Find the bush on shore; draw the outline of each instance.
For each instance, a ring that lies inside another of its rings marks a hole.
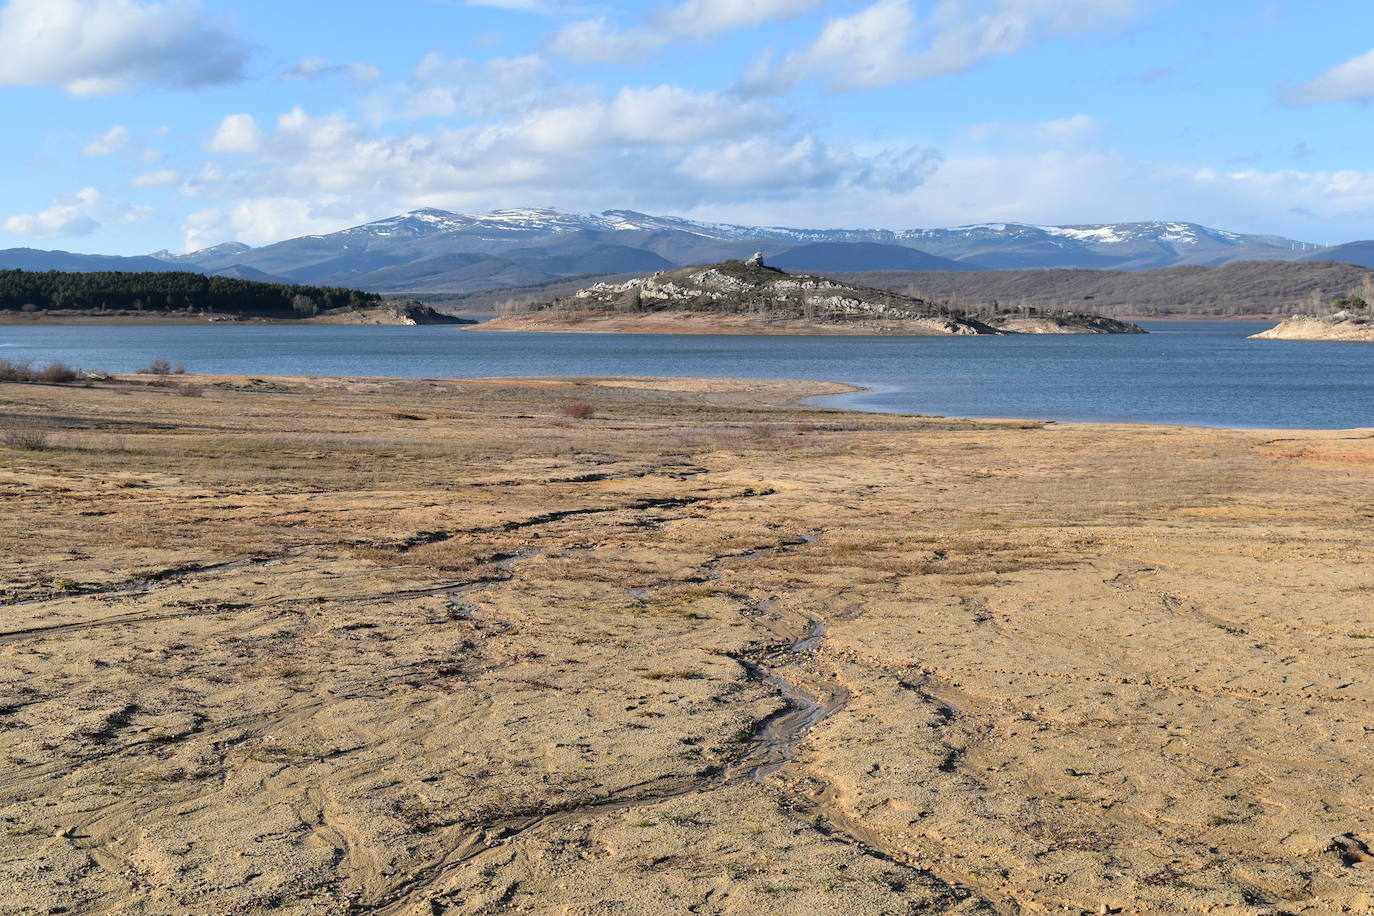
[[[59,361],[54,361],[41,368],[34,368],[29,360],[14,361],[0,358],[0,382],[51,384],[63,384],[77,381],[82,376],[79,371]]]

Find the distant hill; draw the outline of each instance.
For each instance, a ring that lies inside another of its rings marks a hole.
[[[1040,308],[1065,307],[1118,316],[1197,316],[1285,315],[1312,308],[1314,303],[1326,303],[1357,290],[1374,271],[1352,264],[1327,261],[1295,262],[1270,260],[1239,262],[1216,267],[1189,266],[1137,272],[1085,270],[1025,270],[965,272],[847,272],[831,274],[842,279],[934,300],[974,306],[996,300],[1004,306],[1024,304]]]
[[[146,258],[113,260],[99,256],[17,249],[0,255],[0,266],[30,269],[99,270],[194,270],[279,279],[312,285],[346,286],[391,293],[459,294],[495,288],[520,286],[597,273],[648,272],[749,257],[756,250],[781,265],[807,270],[1101,269],[1135,271],[1190,265],[1218,265],[1246,260],[1330,259],[1329,250],[1278,236],[1237,233],[1187,222],[1168,221],[1052,226],[1010,223],[989,223],[937,229],[813,229],[706,222],[619,209],[583,215],[544,208],[509,209],[477,215],[425,208],[329,233],[289,239],[253,249],[235,241],[185,254],[161,252]],[[1344,254],[1346,260],[1374,261],[1374,255],[1352,249]]]
[[[1298,260],[1309,261],[1318,260],[1343,262],[1362,266],[1368,268],[1374,268],[1374,240],[1364,240],[1346,243],[1319,250],[1301,255]]]
[[[935,256],[913,248],[897,245],[863,242],[818,242],[790,249],[769,258],[769,263],[785,270],[836,271],[909,270],[918,271],[970,271],[983,269],[978,265]]]
[[[265,283],[290,284],[289,280],[271,275],[242,265],[236,265],[216,270],[209,275],[248,280]]]
[[[48,271],[52,270],[82,272],[103,271],[159,272],[183,270],[188,268],[169,263],[152,256],[127,257],[70,253],[65,251],[45,251],[28,248],[0,250],[0,270]]]
[[[28,313],[58,312],[133,312],[145,315],[161,312],[234,314],[263,318],[305,318],[333,309],[358,309],[381,304],[379,295],[350,289],[261,283],[246,280],[181,271],[137,272],[77,272],[0,270],[0,310]]]

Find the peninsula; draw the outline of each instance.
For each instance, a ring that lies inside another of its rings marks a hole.
[[[1296,315],[1285,320],[1275,327],[1255,335],[1251,335],[1253,339],[1269,339],[1358,342],[1374,342],[1374,312],[1343,309],[1330,315]]]
[[[0,270],[0,324],[194,324],[228,322],[405,325],[430,324],[467,324],[467,320],[444,315],[417,301],[384,301],[380,295],[354,289],[249,280],[236,277],[210,276],[192,272],[83,272]]]
[[[1101,316],[1061,310],[1001,309],[994,303],[979,311],[955,308],[895,292],[851,284],[830,277],[788,273],[767,265],[758,253],[747,261],[729,260],[715,265],[681,268],[615,283],[596,283],[568,297],[514,308],[499,318],[471,329],[494,331],[621,332],[644,333],[868,335],[944,336],[960,335],[1145,333],[1136,325]]]

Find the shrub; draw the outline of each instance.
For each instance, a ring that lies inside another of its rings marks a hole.
[[[35,380],[48,383],[68,383],[76,381],[79,377],[79,372],[59,361],[53,361],[34,375]]]
[[[568,417],[580,420],[590,419],[595,413],[595,407],[591,403],[584,401],[573,401],[566,403],[563,409],[563,414]]]
[[[49,446],[49,435],[46,429],[11,427],[0,430],[0,443],[10,448],[28,451],[39,451],[46,450]]]
[[[171,374],[172,370],[171,364],[165,359],[160,358],[152,361],[149,366],[136,370],[138,374],[147,374],[163,376]]]
[[[25,360],[19,361],[14,361],[7,359],[0,359],[0,381],[9,382],[21,382],[30,381],[33,373],[29,361]]]
[[[183,397],[202,397],[204,393],[203,389],[199,386],[187,383],[183,383],[178,386],[178,394]]]
[[[29,360],[14,361],[0,358],[0,382],[33,383],[70,383],[78,380],[81,375],[79,371],[59,361],[53,361],[41,369],[34,369]]]

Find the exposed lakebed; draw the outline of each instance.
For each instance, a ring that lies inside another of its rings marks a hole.
[[[825,400],[826,404],[866,410],[962,416],[1184,424],[1241,428],[1345,428],[1374,426],[1374,347],[1359,343],[1247,340],[1274,322],[1235,321],[1143,322],[1150,335],[1059,336],[1028,335],[999,338],[785,337],[506,333],[474,334],[450,327],[258,326],[41,326],[0,328],[0,358],[60,359],[83,368],[127,372],[162,357],[201,373],[483,377],[536,375],[802,378],[849,382],[870,390]]]

